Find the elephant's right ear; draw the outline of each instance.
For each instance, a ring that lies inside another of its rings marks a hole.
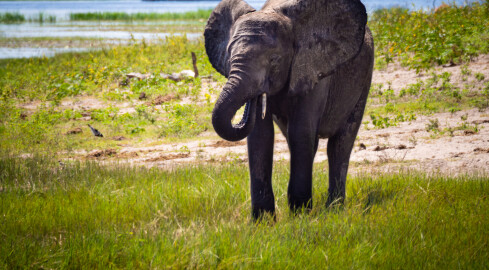
[[[222,0],[217,6],[210,15],[204,32],[206,52],[213,67],[220,73],[226,77],[228,77],[229,71],[229,65],[227,47],[229,41],[231,28],[235,21],[242,15],[255,11],[252,7],[242,0]]]

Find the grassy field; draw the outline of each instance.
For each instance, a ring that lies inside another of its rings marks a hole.
[[[291,217],[286,204],[287,166],[277,164],[273,180],[278,205],[276,222],[257,224],[250,223],[249,197],[246,165],[234,164],[219,166],[206,165],[182,168],[170,171],[113,165],[104,167],[96,163],[70,162],[62,165],[48,157],[17,158],[4,156],[0,162],[0,232],[0,268],[8,268],[212,268],[295,268],[368,268],[447,269],[460,268],[483,269],[489,266],[489,217],[486,212],[489,205],[489,178],[473,176],[445,177],[415,173],[383,175],[364,175],[349,179],[347,188],[348,198],[344,209],[326,209],[324,195],[327,191],[327,172],[318,167],[314,172],[314,207],[310,213]]]
[[[0,147],[16,152],[22,152],[32,148],[50,148],[55,146],[63,150],[78,149],[91,146],[87,135],[66,137],[62,134],[72,128],[80,125],[83,115],[91,114],[92,123],[111,134],[122,135],[136,139],[149,138],[171,139],[192,137],[211,128],[209,114],[212,109],[212,100],[202,92],[202,80],[196,79],[177,83],[161,77],[159,73],[171,73],[192,68],[190,53],[197,53],[197,65],[201,75],[218,84],[209,90],[216,92],[224,80],[211,66],[205,54],[202,40],[191,41],[184,37],[172,37],[162,40],[149,42],[132,40],[129,45],[111,47],[88,53],[69,53],[50,58],[0,60],[0,120]],[[460,8],[451,7],[436,13],[395,9],[377,11],[370,19],[369,24],[375,36],[377,69],[383,69],[394,60],[413,69],[419,69],[431,74],[429,80],[410,83],[399,93],[394,93],[388,84],[383,85],[373,84],[365,121],[381,128],[416,119],[417,115],[474,108],[483,110],[489,107],[489,81],[481,75],[466,69],[466,78],[478,78],[479,84],[467,84],[462,87],[451,84],[451,73],[437,73],[431,69],[439,64],[461,63],[479,54],[487,53],[489,41],[489,27],[484,26],[489,21],[488,2]],[[86,111],[61,107],[62,101],[79,99],[85,96],[93,96],[106,102],[106,107]],[[174,95],[174,99],[164,106],[138,103],[137,99],[142,91],[151,99],[161,96]],[[124,76],[130,72],[151,73],[153,77],[147,80],[128,82]],[[137,109],[135,113],[120,113],[120,104],[131,101]],[[33,111],[17,105],[31,102],[41,104]],[[441,29],[446,33],[438,38],[425,39],[427,35]],[[419,47],[427,40],[440,51]],[[180,105],[182,98],[189,98],[197,102]],[[115,142],[105,141],[108,147],[116,147]],[[457,24],[449,23],[452,19],[457,20]]]
[[[451,177],[414,172],[353,176],[348,181],[346,206],[341,209],[326,209],[327,173],[325,164],[317,165],[314,172],[314,207],[310,213],[291,217],[286,200],[288,165],[282,162],[276,163],[273,181],[277,204],[277,220],[257,224],[251,222],[247,166],[237,161],[223,165],[201,164],[167,170],[69,159],[75,150],[118,148],[120,142],[107,138],[97,140],[88,132],[67,136],[67,131],[90,123],[109,136],[124,135],[126,144],[137,144],[149,140],[164,142],[176,140],[191,140],[211,129],[210,116],[215,95],[226,80],[212,68],[205,54],[203,41],[176,36],[156,41],[131,41],[125,45],[116,45],[84,53],[66,53],[50,58],[8,59],[0,61],[0,268],[269,268],[274,269],[293,268],[407,268],[446,269],[459,268],[484,269],[489,267],[489,180],[487,176],[465,175]],[[414,119],[420,115],[471,109],[487,110],[489,106],[489,79],[465,67],[462,75],[478,84],[453,85],[452,74],[434,71],[438,65],[462,65],[476,56],[489,53],[489,1],[461,8],[451,7],[436,13],[398,9],[380,10],[370,17],[369,23],[376,40],[376,69],[381,70],[396,62],[408,68],[431,75],[427,79],[409,84],[397,94],[388,84],[372,86],[364,121],[380,129]],[[195,51],[200,78],[175,82],[158,75],[192,68],[191,53]],[[87,98],[93,98],[103,103],[102,107],[85,109],[68,106]],[[127,79],[126,75],[131,72],[148,73],[153,76],[145,80]],[[152,103],[159,97],[172,97],[160,106]],[[128,104],[134,111],[124,112],[123,104]],[[477,130],[477,126],[467,124],[464,128]],[[138,97],[144,92],[148,98],[141,101]]]

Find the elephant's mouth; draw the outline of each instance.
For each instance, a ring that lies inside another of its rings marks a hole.
[[[237,124],[233,124],[233,128],[243,128],[250,118],[251,112],[250,114],[251,108],[251,104],[254,103],[258,102],[259,97],[260,98],[262,107],[261,114],[262,119],[264,119],[266,114],[267,104],[267,100],[266,102],[267,97],[266,93],[263,94],[257,97],[251,99],[246,102],[244,106],[244,110],[242,115],[241,116],[241,121],[240,119],[238,123],[236,123],[238,121],[232,121]],[[238,114],[239,110],[238,110],[235,115],[233,119],[237,119],[236,118]]]
[[[250,118],[250,109],[252,102],[256,102],[257,97],[247,101],[244,106],[244,110],[242,116],[241,114],[241,118],[238,123],[234,124],[233,123],[233,128],[237,128],[238,129],[243,128]],[[237,119],[238,114],[239,110],[238,110],[235,115],[233,119]],[[235,121],[233,120],[233,122],[237,122]]]

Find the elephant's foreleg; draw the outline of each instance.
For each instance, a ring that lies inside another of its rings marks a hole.
[[[268,111],[264,119],[258,113],[253,131],[252,131],[248,137],[248,149],[250,176],[251,183],[250,184],[251,193],[252,213],[253,218],[256,219],[260,218],[265,213],[271,213],[273,216],[275,209],[274,196],[272,186],[272,168],[273,160],[274,130],[272,116]],[[261,103],[258,108],[261,112]]]
[[[297,211],[304,207],[304,208],[308,209],[312,208],[312,174],[314,158],[317,150],[318,142],[317,127],[318,123],[312,117],[299,111],[290,118],[287,134],[289,147],[291,156],[290,165],[291,169],[288,190],[288,200],[289,206],[292,211]]]
[[[368,93],[368,88],[362,94],[352,113],[343,127],[333,136],[328,139],[327,151],[329,167],[329,194],[327,202],[327,207],[334,203],[343,203],[345,198],[346,188],[346,180],[350,157],[354,144],[362,119]]]

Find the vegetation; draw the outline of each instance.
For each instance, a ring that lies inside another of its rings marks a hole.
[[[324,195],[327,191],[327,172],[321,169],[314,170],[314,207],[310,213],[291,216],[286,204],[287,164],[277,165],[273,179],[278,204],[276,222],[252,224],[249,218],[249,199],[246,166],[238,164],[214,165],[181,168],[171,171],[114,165],[107,167],[92,162],[71,162],[61,165],[50,157],[36,155],[31,158],[16,158],[3,155],[0,161],[0,232],[0,268],[8,268],[153,268],[325,268],[396,268],[401,265],[406,268],[442,269],[461,268],[481,269],[489,267],[489,224],[488,207],[489,179],[475,176],[442,177],[411,173],[352,177],[347,184],[348,199],[344,209],[326,209]]]
[[[31,22],[37,22],[42,23],[47,22],[52,23],[56,22],[56,17],[53,15],[47,15],[41,12],[32,17],[26,19],[24,15],[17,13],[6,12],[4,13],[0,13],[0,23],[8,23],[6,24],[15,23],[20,23],[28,21]]]
[[[30,149],[58,147],[62,150],[82,149],[96,146],[117,147],[117,142],[110,140],[93,141],[88,133],[71,136],[63,135],[70,130],[79,126],[86,127],[87,114],[91,122],[109,136],[123,135],[135,140],[150,138],[182,139],[191,137],[210,129],[210,116],[213,88],[207,93],[202,90],[203,85],[201,79],[174,82],[159,75],[161,73],[171,73],[192,68],[190,53],[197,53],[197,65],[201,75],[219,83],[225,79],[212,68],[206,57],[202,40],[190,41],[185,37],[172,37],[167,39],[150,42],[133,40],[127,45],[114,46],[86,53],[69,53],[50,58],[16,59],[0,60],[0,147],[16,152],[24,152]],[[487,27],[482,27],[488,20],[487,4],[475,3],[462,8],[451,6],[436,13],[398,9],[379,10],[371,17],[369,24],[375,36],[377,56],[377,68],[381,68],[392,61],[399,60],[403,64],[416,69],[429,69],[437,64],[456,63],[485,52],[487,44]],[[463,87],[454,85],[451,80],[453,74],[429,71],[430,77],[407,86],[399,92],[394,92],[390,85],[373,85],[364,122],[376,128],[383,128],[414,120],[420,114],[476,108],[483,110],[489,106],[489,83],[483,75],[464,68],[463,75],[468,83]],[[98,109],[67,108],[61,105],[63,101],[82,99],[86,96],[92,96],[105,102],[105,107]],[[145,80],[127,79],[125,75],[131,72],[149,73],[151,77]],[[122,102],[130,102],[135,110],[127,112],[121,109]],[[444,31],[442,37],[426,39],[427,33]],[[35,111],[19,105],[30,102],[38,104]],[[152,101],[159,97],[168,97],[166,102],[156,104]],[[444,49],[428,49],[420,46],[427,40],[432,47]],[[469,81],[475,80],[487,86],[482,89]],[[147,101],[137,101],[143,91],[148,97]],[[91,18],[110,18],[109,14],[99,14]],[[180,104],[183,98],[192,100],[192,104]],[[199,11],[193,15],[189,14],[181,16],[194,16],[209,11]],[[448,23],[453,16],[458,24]],[[456,48],[464,48],[459,55]]]
[[[377,67],[381,68],[397,59],[403,65],[420,71],[436,65],[465,62],[480,54],[489,52],[489,0],[482,3],[476,2],[459,8],[453,4],[435,11],[415,10],[411,11],[403,8],[382,9],[375,11],[369,19],[369,25],[374,35],[377,57]]]
[[[212,10],[208,10],[198,9],[200,10],[180,13],[135,13],[113,12],[100,12],[78,13],[74,13],[70,14],[70,20],[75,21],[90,21],[94,20],[101,21],[111,21],[115,20],[128,21],[138,21],[161,20],[207,20],[211,14]]]
[[[392,90],[390,85],[385,86],[382,84],[373,85],[368,102],[369,103],[366,114],[369,116],[371,121],[366,121],[366,125],[371,123],[375,128],[385,128],[391,126],[396,126],[398,123],[415,120],[417,114],[430,114],[440,112],[455,112],[464,109],[476,108],[482,111],[489,108],[489,90],[489,81],[482,89],[473,83],[467,83],[462,88],[451,83],[452,74],[448,72],[438,73],[433,71],[427,80],[418,80],[416,83],[410,84],[397,93]],[[481,74],[475,73],[472,75],[464,75],[467,82],[471,79],[472,82],[479,80]],[[466,72],[471,72],[466,68]]]
[[[161,77],[160,73],[172,73],[187,69],[192,69],[191,52],[196,52],[198,70],[202,76],[216,76],[217,72],[211,66],[205,54],[202,41],[191,42],[185,36],[179,37],[175,36],[161,41],[156,44],[136,43],[126,46],[118,46],[88,53],[71,53],[58,55],[52,58],[39,58],[0,60],[0,105],[1,111],[0,120],[0,144],[2,148],[20,152],[32,147],[49,148],[55,146],[66,149],[81,148],[93,142],[88,133],[71,136],[63,135],[70,129],[81,126],[86,127],[84,117],[89,115],[91,120],[108,135],[114,135],[187,138],[210,128],[210,112],[213,105],[207,100],[203,100],[201,104],[178,105],[183,96],[196,100],[201,96],[202,83],[199,78],[177,82]],[[106,108],[86,110],[66,108],[60,103],[68,98],[79,99],[89,94],[107,102]],[[126,75],[131,72],[151,73],[152,78],[145,80],[127,79]],[[122,113],[119,106],[120,102],[132,102],[136,111]],[[27,110],[18,104],[39,101],[39,106],[33,111]],[[171,97],[163,104],[154,105],[151,101],[159,97]],[[143,91],[150,99],[139,103],[137,99]],[[116,145],[116,141],[100,141],[111,146]],[[222,80],[219,74],[218,80]]]
[[[25,18],[22,14],[18,13],[13,13],[8,12],[4,13],[0,13],[0,23],[15,23],[24,22],[25,20]]]
[[[371,268],[446,269],[457,268],[484,269],[489,267],[489,218],[487,214],[489,185],[488,176],[464,175],[450,177],[410,172],[355,176],[348,180],[346,206],[341,209],[325,209],[328,174],[323,163],[314,170],[314,207],[310,213],[294,216],[288,211],[286,190],[289,171],[287,164],[279,162],[274,168],[273,182],[277,203],[276,222],[268,218],[260,224],[250,222],[248,170],[239,160],[223,165],[198,165],[165,170],[116,164],[107,165],[73,158],[74,150],[118,148],[120,143],[111,137],[123,135],[132,143],[147,139],[178,140],[193,138],[210,128],[210,114],[215,96],[225,79],[212,68],[206,56],[202,39],[190,41],[183,35],[155,41],[135,41],[88,52],[59,54],[52,58],[0,59],[0,268],[272,268]],[[476,108],[483,110],[489,108],[489,82],[485,75],[462,66],[463,86],[453,84],[453,74],[432,70],[436,65],[461,63],[488,51],[488,1],[460,8],[451,6],[436,13],[399,9],[379,10],[372,16],[369,23],[376,40],[377,68],[384,68],[393,61],[431,75],[396,92],[389,83],[372,85],[365,118],[371,128],[383,128],[414,119],[420,114]],[[437,119],[431,120],[425,128],[434,135],[451,134],[456,130],[479,130],[462,115],[459,126],[442,129]],[[200,78],[189,78],[176,82],[159,75],[192,69],[191,52],[195,52]],[[90,108],[70,105],[86,99],[96,99],[102,106]],[[89,15],[85,20],[114,20],[118,15],[103,14]],[[105,134],[104,138],[94,138],[85,126],[88,122]],[[146,79],[126,78],[131,71],[151,75]],[[69,135],[69,131],[81,127],[87,131]],[[21,14],[18,19],[0,20],[5,23],[20,21]],[[153,20],[148,16],[133,20]]]

